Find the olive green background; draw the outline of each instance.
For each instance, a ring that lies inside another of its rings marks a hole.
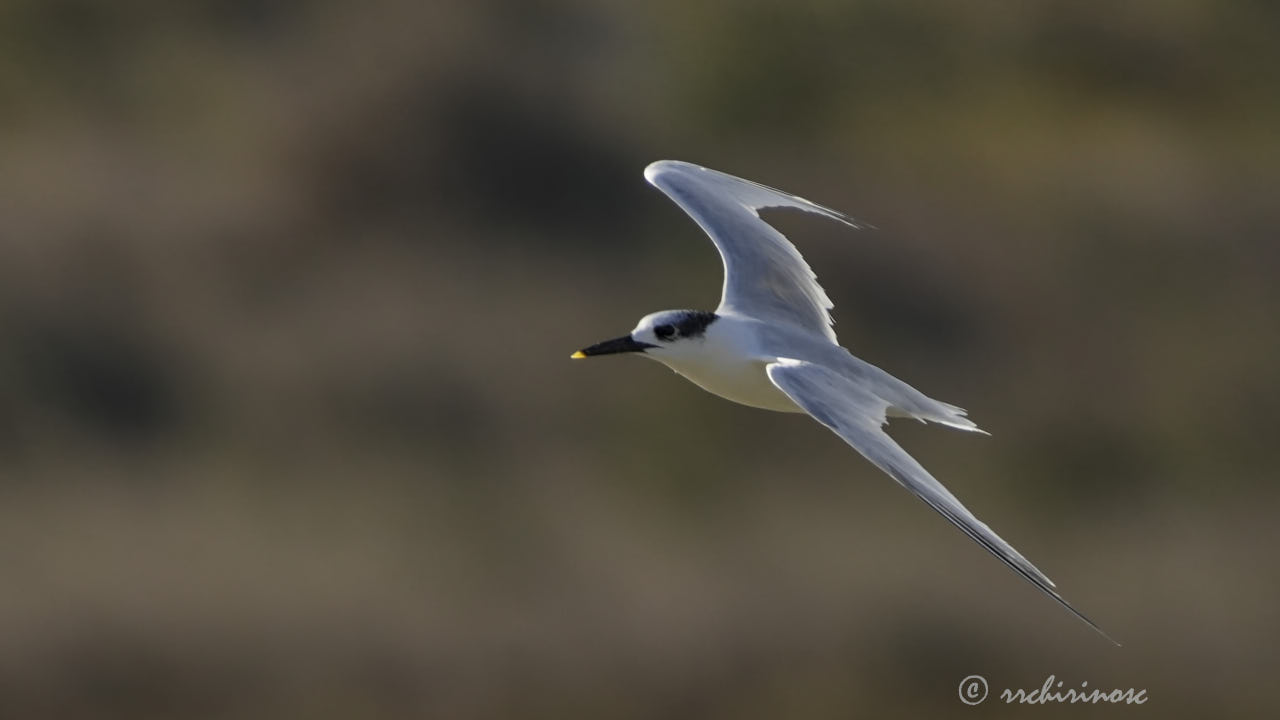
[[[1275,717],[1280,585],[1276,426],[1280,403],[1280,14],[1275,3],[1148,0],[1133,2],[697,1],[191,2],[13,0],[0,7],[0,715],[15,718],[616,718],[1081,717]],[[897,421],[892,434],[989,524],[1059,583],[1062,593],[1125,645],[1116,649],[1047,600],[809,419],[732,406],[638,357],[570,362],[572,350],[624,332],[653,309],[715,307],[721,273],[713,246],[640,173],[657,158],[686,159],[771,184],[856,215],[879,228],[857,232],[790,212],[769,214],[806,254],[836,304],[837,331],[847,347],[936,397],[966,407],[992,438]],[[1147,688],[1145,707],[1006,707],[998,690],[1040,687],[1051,673],[1067,687]],[[959,703],[958,681],[975,672],[988,678],[993,696],[976,709]]]

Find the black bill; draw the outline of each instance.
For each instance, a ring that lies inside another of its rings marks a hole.
[[[656,345],[636,341],[630,335],[598,343],[574,353],[571,357],[575,359],[592,356],[633,352],[641,352]]]

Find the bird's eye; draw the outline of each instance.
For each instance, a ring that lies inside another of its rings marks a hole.
[[[653,330],[656,337],[662,340],[670,340],[675,336],[676,331],[674,326],[667,324],[655,326]]]

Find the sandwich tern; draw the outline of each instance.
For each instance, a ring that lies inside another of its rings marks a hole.
[[[882,429],[889,417],[904,417],[985,434],[959,407],[931,398],[883,370],[855,357],[838,343],[829,311],[834,306],[795,246],[757,214],[763,208],[793,208],[825,216],[856,229],[863,225],[850,216],[776,189],[693,164],[670,160],[651,163],[644,171],[646,179],[682,208],[710,237],[722,257],[725,272],[720,305],[714,311],[668,310],[645,315],[629,334],[576,351],[571,358],[635,352],[660,362],[707,391],[742,405],[777,411],[809,414],[1004,563],[1114,644],[1110,637],[1060,595],[1051,580],[972,513]]]

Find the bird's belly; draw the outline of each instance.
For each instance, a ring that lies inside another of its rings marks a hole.
[[[731,365],[718,365],[713,368],[696,365],[684,365],[672,368],[676,372],[708,392],[740,404],[758,408],[784,412],[804,412],[791,399],[769,380],[763,361]]]

